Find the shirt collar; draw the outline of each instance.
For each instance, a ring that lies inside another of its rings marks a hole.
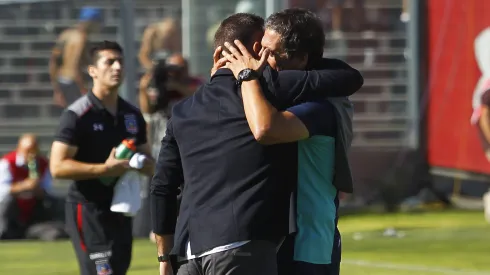
[[[93,109],[97,111],[102,111],[107,110],[101,101],[101,100],[96,97],[91,90],[87,93],[87,96],[89,100],[93,105]],[[118,97],[117,112],[119,112],[121,105],[122,99],[119,95]]]
[[[219,76],[233,76],[233,72],[229,69],[225,68],[220,68],[222,69],[218,69],[212,77],[211,76],[210,82],[214,80],[213,79]]]

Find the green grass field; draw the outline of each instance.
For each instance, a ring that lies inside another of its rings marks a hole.
[[[485,223],[482,212],[438,211],[439,212],[408,214],[371,214],[341,217],[340,227],[343,237],[343,261],[341,274],[348,275],[366,274],[371,275],[415,275],[446,274],[477,275],[490,274],[490,224]],[[78,274],[77,266],[71,246],[67,241],[53,243],[31,242],[8,242],[0,243],[0,274],[20,274],[24,275],[51,274]],[[135,244],[132,265],[129,274],[139,274],[143,275],[158,274],[158,264],[156,260],[154,245],[147,240],[137,240]],[[402,235],[391,237],[382,236],[387,227],[393,227]]]

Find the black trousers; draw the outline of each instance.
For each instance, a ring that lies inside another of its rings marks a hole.
[[[330,264],[315,264],[299,261],[294,261],[294,235],[288,235],[284,240],[277,254],[278,275],[340,275],[340,257],[337,262]]]
[[[233,249],[208,255],[195,259],[193,259],[180,263],[176,275],[261,275],[277,275],[276,256],[276,244],[268,241],[252,241],[244,245]]]
[[[80,89],[77,84],[73,81],[74,82],[66,81],[62,81],[58,80],[58,84],[62,92],[68,107],[70,105],[82,96]]]
[[[87,203],[83,204],[79,203],[72,203],[66,202],[66,226],[77,256],[81,275],[100,275],[105,274],[120,275],[124,275],[129,268],[132,254],[132,218],[123,215],[118,213],[111,212],[108,208],[102,209],[93,204]]]
[[[315,264],[304,262],[299,261],[295,261],[294,264],[294,269],[295,275],[339,275],[340,273],[340,263],[324,264]]]

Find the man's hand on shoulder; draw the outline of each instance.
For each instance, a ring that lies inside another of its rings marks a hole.
[[[214,53],[213,56],[213,66],[210,73],[211,77],[216,73],[216,71],[224,67],[226,64],[228,60],[226,57],[224,57],[220,58],[222,51],[222,47],[220,46],[216,48]]]
[[[228,60],[225,67],[231,69],[236,79],[238,75],[243,69],[251,69],[261,74],[263,70],[267,63],[267,58],[269,57],[270,51],[266,49],[261,50],[260,60],[255,59],[248,51],[244,45],[238,40],[235,40],[234,43],[237,48],[225,41],[225,45],[230,52],[222,51],[223,56]]]

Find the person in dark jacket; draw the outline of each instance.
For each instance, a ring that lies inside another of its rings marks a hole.
[[[341,61],[330,59],[320,71],[286,71],[278,72],[267,66],[257,71],[245,70],[236,81],[231,70],[225,69],[216,70],[208,83],[204,85],[192,96],[174,106],[157,162],[156,171],[151,184],[151,201],[153,229],[156,235],[158,258],[160,262],[160,274],[171,274],[173,266],[177,274],[277,274],[276,250],[289,231],[290,202],[292,190],[297,183],[297,147],[293,144],[284,144],[273,146],[264,146],[257,142],[248,125],[245,115],[239,87],[245,81],[260,78],[267,99],[277,108],[282,110],[305,101],[322,99],[328,96],[347,96],[356,92],[364,82],[359,72]],[[224,20],[215,34],[215,47],[218,53],[226,43],[239,39],[257,58],[261,48],[260,42],[263,36],[263,18],[248,14],[235,14]],[[176,219],[177,188],[184,183],[179,219]],[[179,265],[171,265],[169,254],[175,255]],[[220,56],[215,55],[215,62]]]

